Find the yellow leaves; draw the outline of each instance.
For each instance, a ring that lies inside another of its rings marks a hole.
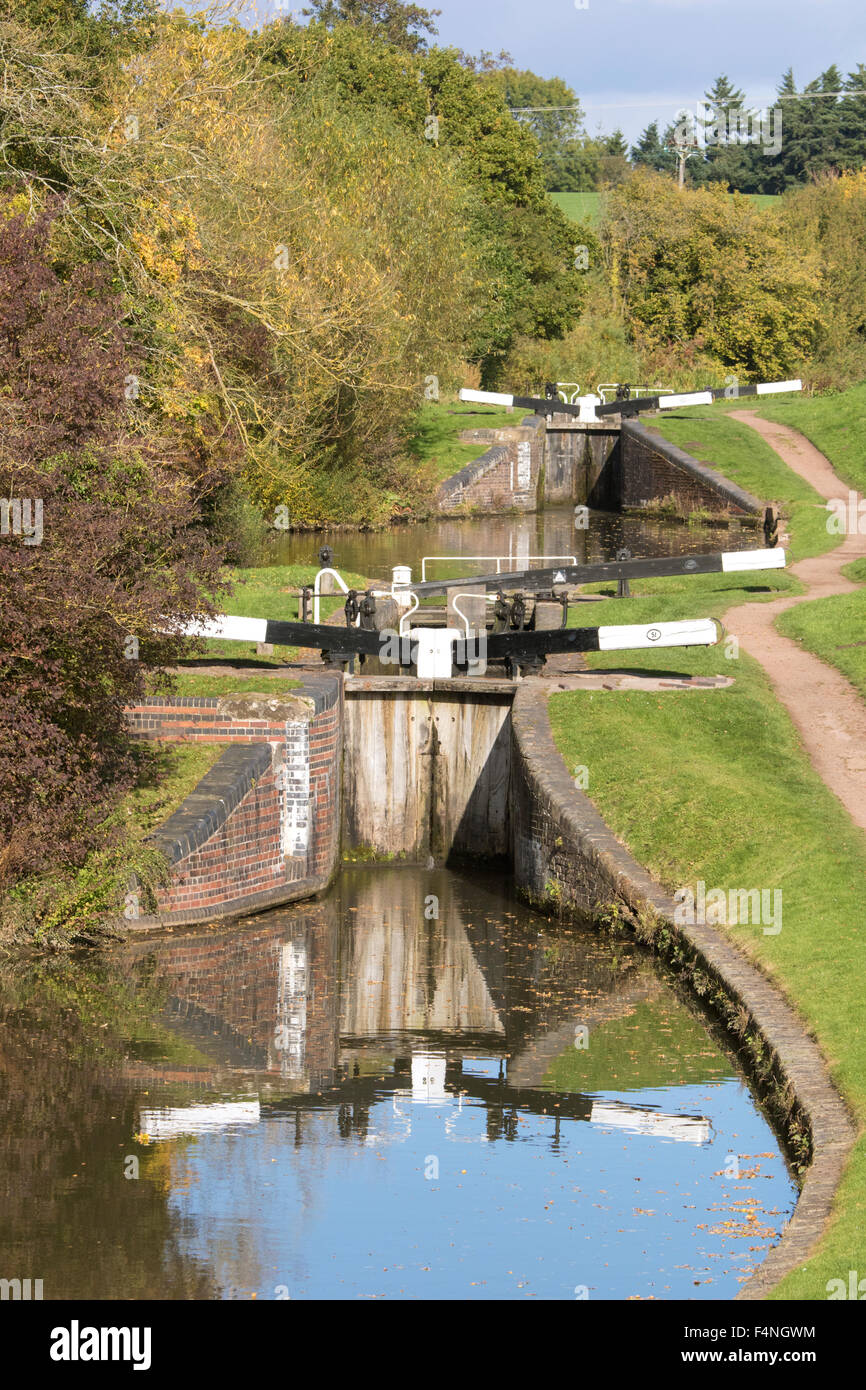
[[[5,220],[11,220],[30,211],[31,207],[31,197],[28,192],[22,191],[7,199],[3,204],[2,215]]]
[[[146,196],[138,204],[139,217],[143,226],[135,228],[131,235],[132,244],[147,272],[166,286],[174,286],[178,284],[184,271],[200,268],[203,263],[195,253],[201,247],[196,220],[188,206],[175,208],[167,198]]]

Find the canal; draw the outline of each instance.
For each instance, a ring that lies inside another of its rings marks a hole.
[[[265,562],[272,565],[314,564],[320,547],[327,544],[333,551],[335,568],[377,579],[389,578],[394,565],[409,564],[417,581],[421,578],[421,560],[426,556],[504,556],[503,569],[528,568],[530,560],[543,556],[574,556],[577,564],[613,560],[621,549],[629,549],[635,558],[759,548],[765,544],[761,530],[737,521],[722,525],[701,521],[689,525],[669,517],[587,511],[586,526],[576,527],[574,508],[553,508],[528,516],[490,516],[474,519],[441,519],[374,532],[340,531],[272,533]],[[468,560],[430,565],[429,577],[457,577],[487,571],[483,563]]]
[[[797,1191],[775,1137],[733,1059],[705,1019],[645,951],[584,926],[561,927],[516,901],[506,872],[347,866],[328,897],[222,926],[142,937],[69,959],[42,957],[0,965],[0,1189],[4,1193],[1,1244],[3,1270],[43,1281],[45,1299],[676,1299],[732,1298],[792,1213]]]

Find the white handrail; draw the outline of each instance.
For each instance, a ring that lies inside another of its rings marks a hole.
[[[574,404],[580,396],[580,385],[576,382],[556,382],[557,394],[565,399],[565,403]],[[571,390],[571,394],[569,396],[569,390]]]
[[[480,595],[476,593],[461,593],[454,596],[452,603],[452,607],[457,615],[465,624],[467,641],[471,630],[468,617],[462,611],[459,607],[457,600],[464,597],[476,598],[483,597],[487,603],[495,603],[497,600],[495,595]]]
[[[404,624],[407,623],[412,614],[417,611],[420,605],[420,600],[417,594],[412,591],[411,597],[414,601],[414,607],[410,608],[404,613],[400,615],[398,627],[398,633],[401,638],[405,635]]]
[[[316,625],[320,623],[320,582],[323,576],[329,575],[335,579],[345,595],[349,593],[349,588],[336,570],[329,568],[324,568],[317,573],[314,583],[314,615],[313,620]],[[357,628],[360,624],[360,614],[354,624]]]

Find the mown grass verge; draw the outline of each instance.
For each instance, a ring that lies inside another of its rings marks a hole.
[[[425,404],[419,412],[414,433],[408,447],[409,456],[419,465],[428,464],[434,468],[437,481],[442,482],[484,453],[489,446],[482,443],[466,444],[460,442],[459,435],[465,430],[519,427],[528,412],[461,403],[457,399]]]
[[[719,472],[762,501],[776,501],[790,522],[791,545],[787,546],[793,560],[825,552],[839,543],[839,537],[829,534],[826,527],[827,515],[824,501],[812,487],[784,464],[773,449],[751,428],[720,408],[679,410],[675,415],[653,418],[650,424],[668,440]],[[763,544],[759,532],[755,544]]]
[[[782,889],[782,931],[765,936],[762,924],[728,926],[733,941],[781,987],[822,1047],[834,1077],[861,1125],[866,1117],[866,1026],[861,1025],[863,983],[866,978],[866,913],[860,888],[866,874],[866,840],[813,770],[761,667],[745,654],[726,662],[722,649],[655,651],[590,656],[592,667],[736,676],[729,690],[657,695],[635,692],[569,692],[550,699],[551,730],[567,765],[589,768],[589,795],[614,832],[670,893],[703,881],[708,889]],[[771,455],[772,467],[756,435],[726,416],[710,421],[665,421],[665,433],[686,447],[689,439],[713,442],[712,461],[759,496],[790,501],[793,555],[818,553],[836,543],[802,484]],[[721,615],[728,606],[797,584],[792,576],[771,572],[749,576],[711,576],[640,583],[637,597],[594,605],[591,624],[642,622]],[[866,1143],[861,1137],[839,1191],[834,1220],[812,1259],[780,1284],[774,1298],[825,1299],[827,1282],[866,1265]],[[799,607],[798,615],[819,608],[818,604]]]
[[[844,392],[812,397],[786,397],[758,406],[758,413],[763,417],[791,427],[802,433],[826,455],[843,482],[861,494],[866,493],[866,382]],[[777,629],[841,672],[866,698],[866,592],[865,588],[855,593],[833,596],[804,604],[779,616],[776,623]],[[866,562],[859,560],[847,566],[843,572],[855,583],[866,584]],[[821,524],[825,531],[832,514],[824,511]],[[829,545],[839,544],[840,536],[830,534]],[[866,518],[857,517],[857,524],[866,529]],[[847,503],[847,495],[840,490],[840,501]]]
[[[765,419],[787,425],[801,433],[829,458],[840,479],[859,491],[866,494],[866,381],[844,391],[812,396],[794,394],[760,398],[744,398],[725,404],[724,410],[751,409]]]

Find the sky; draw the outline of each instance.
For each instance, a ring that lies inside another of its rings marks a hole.
[[[442,13],[438,22],[440,43],[454,44],[470,52],[508,50],[519,68],[528,68],[545,77],[560,76],[577,92],[585,111],[587,129],[609,131],[619,125],[631,143],[651,119],[672,120],[682,105],[692,110],[719,73],[726,73],[756,106],[771,102],[783,70],[792,65],[798,90],[834,62],[845,72],[866,61],[866,2],[862,0],[674,0],[579,0],[580,8],[571,0],[430,0]]]
[[[693,110],[715,78],[725,72],[755,107],[771,103],[782,72],[792,65],[798,90],[834,62],[845,72],[866,61],[866,0],[417,0],[426,7],[440,10],[438,42],[471,52],[507,50],[517,67],[530,69],[545,77],[561,76],[576,91],[584,108],[588,133],[620,127],[631,144],[652,118],[666,125],[682,107]],[[303,9],[306,0],[257,0],[260,13],[272,7],[274,14]]]

